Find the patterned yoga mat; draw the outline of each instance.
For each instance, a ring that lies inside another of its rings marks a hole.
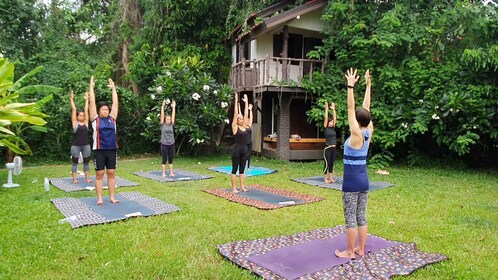
[[[318,187],[338,190],[342,190],[343,177],[334,177],[334,180],[337,182],[326,184],[323,179],[323,176],[316,176],[314,177],[296,178],[292,178],[293,181],[309,185]],[[394,185],[390,183],[386,182],[374,182],[370,181],[369,184],[369,190],[377,190],[389,187]]]
[[[77,228],[87,225],[93,225],[113,222],[137,216],[148,216],[165,214],[180,210],[180,208],[174,205],[166,203],[158,199],[136,192],[121,192],[115,196],[120,202],[116,204],[110,203],[108,195],[103,197],[104,205],[97,205],[97,197],[77,198],[60,198],[51,200],[59,211],[66,217],[65,221],[69,222],[73,228]]]
[[[358,257],[352,260],[337,258],[333,252],[337,249],[344,250],[346,242],[344,225],[332,228],[318,229],[286,236],[278,236],[254,240],[237,241],[218,245],[218,250],[221,255],[243,268],[247,269],[266,279],[388,279],[396,275],[407,275],[426,265],[442,261],[447,259],[445,255],[423,252],[418,250],[414,243],[395,242],[371,235],[368,236],[366,248],[367,254],[363,257]]]
[[[175,176],[171,177],[170,176],[162,177],[162,171],[159,170],[155,171],[145,171],[135,172],[132,174],[150,179],[161,182],[175,182],[184,181],[201,180],[205,179],[214,178],[211,176],[201,175],[197,173],[192,172],[179,169],[175,169],[174,172]],[[169,174],[169,170],[168,172],[167,174]]]
[[[73,184],[73,178],[50,178],[49,180],[52,185],[66,192],[80,191],[85,190],[95,190],[95,176],[90,176],[92,182],[86,184],[84,177],[80,176],[78,178],[78,184]],[[137,186],[140,184],[116,176],[116,187],[124,187]],[[104,188],[107,188],[107,176],[104,176],[104,183],[103,181]]]
[[[231,191],[231,188],[221,189],[213,189],[203,190],[206,192],[229,200],[235,202],[265,210],[270,210],[290,206],[305,204],[324,200],[324,198],[309,195],[301,194],[285,190],[272,188],[259,185],[253,185],[245,187],[250,191],[246,192],[240,192],[236,194]]]
[[[274,170],[263,167],[252,167],[249,169],[246,168],[244,175],[247,177],[263,175],[270,174],[278,171]],[[221,166],[219,167],[211,167],[207,169],[214,171],[215,171],[226,174],[231,174],[232,168],[232,166]],[[238,171],[237,174],[238,176]]]

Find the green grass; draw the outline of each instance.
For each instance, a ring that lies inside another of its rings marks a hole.
[[[343,224],[341,192],[313,187],[291,181],[290,178],[320,175],[322,162],[302,163],[253,158],[253,165],[277,169],[275,174],[247,178],[247,184],[256,183],[327,198],[321,202],[269,211],[265,211],[235,203],[204,193],[203,189],[229,186],[229,176],[207,170],[210,166],[229,165],[229,157],[196,158],[176,158],[175,167],[212,175],[216,178],[194,182],[162,183],[135,176],[131,172],[142,170],[154,170],[160,167],[159,158],[120,160],[117,171],[118,176],[140,183],[140,186],[123,188],[117,191],[138,191],[181,207],[181,211],[170,214],[73,229],[67,224],[57,223],[63,216],[50,202],[51,198],[93,196],[94,192],[66,193],[52,187],[50,192],[44,192],[43,177],[70,177],[70,164],[25,168],[20,176],[14,177],[14,181],[21,184],[21,188],[9,189],[0,188],[0,279],[258,279],[253,274],[232,264],[217,253],[216,245],[238,240],[247,240],[294,233]],[[496,279],[498,248],[498,177],[496,173],[444,168],[391,167],[389,176],[376,175],[371,169],[369,178],[373,181],[388,181],[397,185],[390,188],[371,192],[369,196],[368,214],[370,232],[389,239],[417,243],[418,248],[424,251],[441,253],[448,256],[450,260],[417,270],[409,279]],[[1,169],[0,182],[6,181],[7,170]],[[342,175],[342,164],[338,162],[336,170]]]

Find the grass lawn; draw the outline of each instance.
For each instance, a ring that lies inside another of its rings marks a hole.
[[[290,180],[294,178],[320,175],[322,162],[300,163],[253,158],[253,165],[277,169],[275,174],[246,178],[247,184],[257,183],[268,186],[327,198],[320,202],[268,211],[242,205],[205,193],[200,190],[229,186],[229,176],[206,169],[211,166],[230,165],[229,157],[192,158],[178,157],[175,161],[175,167],[207,175],[214,175],[213,179],[192,182],[160,183],[133,175],[135,171],[158,170],[160,166],[159,157],[118,161],[117,175],[140,184],[140,186],[122,188],[117,191],[138,191],[178,206],[183,209],[175,213],[74,229],[68,224],[58,224],[63,215],[50,202],[51,198],[95,196],[95,192],[80,192],[66,193],[53,187],[49,192],[44,192],[43,177],[70,177],[70,164],[33,167],[26,167],[20,176],[14,177],[14,182],[21,184],[20,188],[8,189],[0,188],[0,279],[258,279],[255,275],[232,264],[217,253],[216,245],[238,240],[247,240],[294,233],[343,224],[341,192],[304,185]],[[416,243],[420,250],[445,254],[449,257],[448,261],[425,267],[415,272],[409,279],[496,279],[498,263],[498,173],[436,168],[390,167],[388,176],[378,175],[370,169],[370,180],[375,181],[387,181],[397,186],[371,192],[369,196],[368,215],[370,232],[388,239]],[[1,169],[1,184],[7,181],[7,170]],[[338,174],[342,175],[343,163],[337,163]]]

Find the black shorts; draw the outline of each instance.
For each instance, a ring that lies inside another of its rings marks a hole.
[[[111,150],[94,150],[95,157],[94,155],[95,170],[98,171],[108,169],[116,169],[117,159],[117,152],[116,148]]]

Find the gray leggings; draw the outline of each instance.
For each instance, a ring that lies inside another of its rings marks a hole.
[[[73,146],[75,145],[71,146],[72,167],[72,172],[75,173],[77,172],[78,161],[80,156],[80,152],[83,157],[84,172],[89,171],[89,166],[90,156],[91,152],[90,145],[80,146]]]
[[[366,215],[366,211],[368,199],[368,191],[363,191],[359,192],[342,192],[342,196],[346,226],[347,229],[351,228],[355,228],[367,225]]]

